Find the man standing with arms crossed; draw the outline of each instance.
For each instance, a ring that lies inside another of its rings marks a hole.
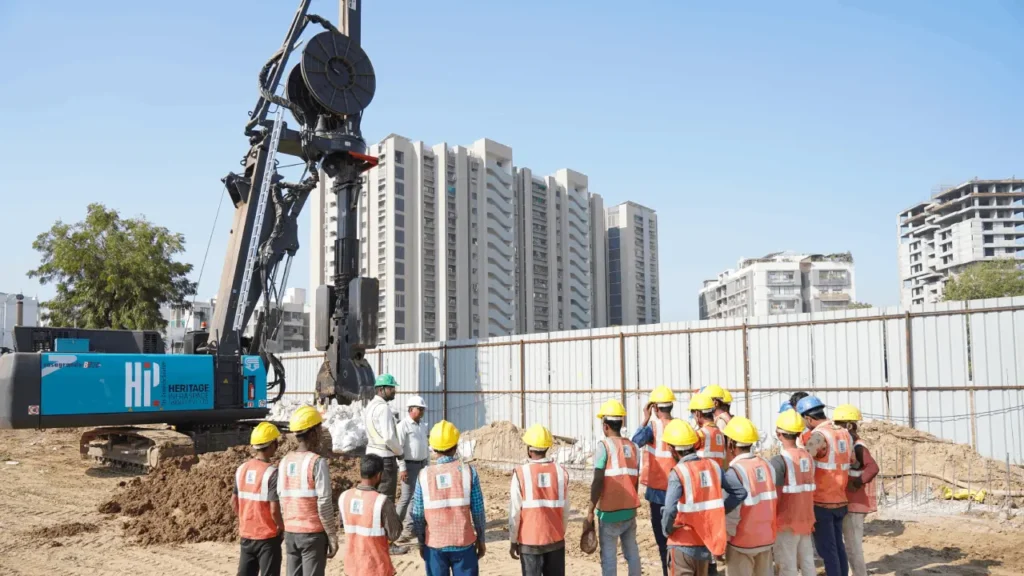
[[[382,374],[376,378],[374,386],[375,397],[368,403],[363,412],[363,419],[368,438],[366,453],[380,456],[384,463],[384,470],[379,488],[379,492],[389,498],[395,504],[399,470],[398,462],[403,456],[403,448],[397,433],[396,423],[387,403],[395,398],[397,383],[391,374]]]
[[[412,530],[412,517],[408,514],[418,477],[423,468],[429,464],[429,450],[426,424],[421,421],[427,409],[422,396],[413,396],[407,403],[408,414],[397,426],[397,434],[402,447],[403,458],[398,460],[399,478],[401,485],[401,496],[397,508],[399,517],[403,523],[402,542],[410,542],[415,539]]]

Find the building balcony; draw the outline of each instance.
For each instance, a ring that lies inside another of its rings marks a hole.
[[[851,300],[850,294],[843,292],[825,292],[818,295],[819,300],[823,302],[847,302]]]

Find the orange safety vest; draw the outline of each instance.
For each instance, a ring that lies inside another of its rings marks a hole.
[[[254,458],[239,466],[235,475],[238,503],[238,517],[240,537],[253,540],[265,540],[278,536],[278,527],[271,512],[269,482],[277,468],[266,462]]]
[[[668,474],[675,465],[672,447],[662,441],[663,434],[666,423],[656,417],[650,423],[654,437],[652,441],[643,447],[643,453],[641,470],[640,483],[652,489],[667,490]]]
[[[280,461],[279,468],[278,487],[285,531],[293,533],[317,533],[326,531],[318,515],[316,488],[314,476],[314,468],[320,456],[312,452],[290,452]]]
[[[874,478],[872,481],[862,486],[859,490],[852,492],[848,492],[848,512],[865,514],[872,513],[877,511],[877,492],[875,487]],[[849,477],[854,478],[861,478],[863,465],[856,458],[854,453],[850,466]],[[862,441],[858,439],[853,446],[861,446],[863,451],[868,451],[866,444]]]
[[[716,460],[720,467],[724,468],[727,457],[725,450],[725,437],[721,430],[714,424],[710,423],[702,426],[701,431],[703,435],[701,450],[696,451],[698,455],[703,458]]]
[[[610,512],[638,508],[640,504],[637,490],[638,486],[638,468],[639,460],[636,447],[629,439],[618,437],[607,437],[601,440],[605,447],[608,459],[604,471],[604,479],[601,497],[598,506],[602,512]]]
[[[781,454],[786,465],[785,483],[777,487],[779,499],[777,522],[779,531],[788,530],[797,535],[812,535],[815,522],[813,506],[815,468],[813,460],[807,451],[801,448],[783,448]]]
[[[822,504],[845,504],[849,501],[846,491],[852,451],[852,439],[848,431],[829,422],[824,422],[815,428],[814,432],[820,433],[826,440],[828,447],[827,455],[820,459],[815,456],[815,485],[814,502]]]
[[[715,417],[715,425],[717,426],[720,419],[723,423],[722,428],[730,421],[732,417],[731,413],[727,412],[723,412]]]
[[[568,474],[562,466],[550,461],[544,462],[529,462],[516,468],[515,473],[519,482],[521,502],[521,513],[517,536],[518,543],[533,546],[544,546],[564,541],[565,535],[564,509],[568,491]]]
[[[683,490],[682,498],[675,504],[677,513],[674,523],[675,529],[667,538],[668,546],[706,546],[714,555],[719,556],[725,552],[727,538],[724,505],[721,482],[722,470],[715,460],[699,458],[686,461],[680,461],[673,470],[679,479]]]
[[[806,428],[798,437],[797,442],[798,447],[802,448],[806,448],[807,443],[810,439],[812,431]]]
[[[775,542],[777,530],[776,508],[777,502],[777,494],[771,466],[762,458],[748,453],[733,459],[730,468],[735,470],[746,492],[747,496],[740,507],[740,520],[735,533],[729,541],[734,547],[750,549],[770,545]]]
[[[473,544],[477,539],[472,520],[471,508],[472,473],[470,465],[455,460],[451,462],[426,467],[421,473],[418,480],[423,498],[424,512],[426,523],[426,546],[437,549],[454,546],[463,547]]]
[[[395,570],[390,559],[389,544],[383,524],[382,510],[387,497],[377,492],[353,488],[344,492],[340,497],[338,502],[342,523],[346,537],[344,564],[346,574],[373,576],[394,576]]]

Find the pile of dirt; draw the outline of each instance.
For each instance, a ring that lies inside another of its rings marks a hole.
[[[237,538],[237,520],[230,503],[236,468],[251,456],[245,447],[236,447],[225,451],[200,455],[197,463],[192,460],[180,459],[170,460],[146,477],[136,478],[126,483],[113,498],[99,505],[100,513],[126,515],[123,525],[125,536],[143,545],[170,543],[213,541],[230,541]],[[358,464],[356,460],[342,458],[330,461],[333,493],[337,495],[358,482]],[[287,451],[283,449],[278,453],[283,456]]]
[[[978,453],[968,444],[961,444],[941,439],[923,431],[886,422],[875,421],[862,423],[858,432],[868,445],[884,476],[891,479],[904,478],[905,486],[901,485],[901,490],[912,488],[910,478],[914,475],[918,476],[917,490],[932,490],[941,485],[955,485],[966,488],[970,482],[971,489],[986,489],[994,496],[1004,496],[1009,489],[1014,497],[1024,496],[1024,470],[1016,466],[1007,467],[1006,462],[987,458]]]
[[[68,522],[36,529],[31,531],[30,535],[37,538],[50,540],[49,539],[75,536],[79,534],[96,532],[100,529],[96,524],[76,522]]]
[[[519,461],[526,458],[526,448],[522,441],[523,430],[509,421],[496,421],[489,424],[462,434],[460,440],[460,454],[474,459],[500,461]],[[576,440],[555,435],[551,455],[555,456],[561,449],[572,446]]]

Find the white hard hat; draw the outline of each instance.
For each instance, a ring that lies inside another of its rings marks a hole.
[[[424,400],[421,396],[416,395],[411,397],[407,402],[407,407],[417,407],[426,408],[426,404]]]

